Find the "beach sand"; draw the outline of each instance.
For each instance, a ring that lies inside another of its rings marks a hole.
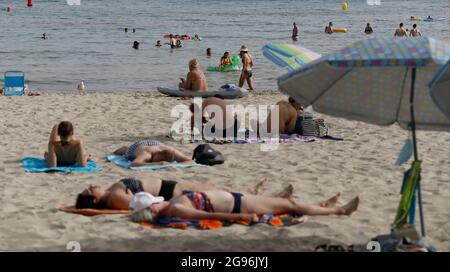
[[[170,118],[170,110],[177,104],[188,104],[189,100],[179,100],[154,93],[128,93],[101,92],[82,95],[75,93],[47,93],[34,97],[0,97],[1,130],[0,141],[0,250],[53,251],[65,251],[68,241],[78,241],[83,251],[308,251],[325,242],[340,243],[346,245],[362,243],[379,234],[388,234],[400,197],[399,193],[403,172],[409,165],[395,167],[394,163],[408,133],[396,125],[383,127],[321,115],[331,127],[331,134],[346,139],[341,142],[326,140],[280,144],[276,151],[262,152],[258,144],[241,144],[213,145],[227,157],[225,164],[212,167],[153,171],[137,171],[125,170],[105,161],[105,155],[121,146],[143,138],[155,138],[191,154],[196,144],[182,144],[166,137],[175,118]],[[254,185],[262,179],[267,179],[265,195],[275,193],[290,183],[295,187],[295,200],[303,202],[317,202],[342,191],[341,203],[357,195],[361,198],[360,209],[351,216],[309,217],[308,223],[281,228],[261,224],[251,227],[236,225],[216,230],[151,229],[132,222],[124,215],[114,215],[87,217],[62,212],[55,208],[62,204],[73,204],[77,194],[90,184],[98,184],[105,187],[125,176],[151,177],[211,183],[242,189]],[[450,133],[418,132],[419,153],[423,161],[422,188],[427,231],[430,242],[439,250],[450,251],[450,172]],[[44,174],[24,173],[20,158],[27,156],[43,156],[52,126],[62,120],[73,121],[77,137],[83,140],[88,152],[104,170],[96,173]],[[286,97],[278,93],[264,93],[230,102],[245,104],[272,104]]]

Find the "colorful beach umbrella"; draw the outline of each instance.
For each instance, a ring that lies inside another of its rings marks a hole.
[[[262,48],[264,56],[279,66],[288,69],[288,71],[293,71],[298,69],[321,57],[321,55],[317,53],[306,48],[294,45],[289,44],[277,43],[269,43]]]
[[[425,237],[425,231],[420,189],[420,163],[417,151],[416,136],[415,129],[450,131],[450,120],[438,107],[430,94],[428,84],[439,70],[450,58],[450,44],[427,37],[419,38],[389,38],[372,38],[355,43],[336,52],[311,63],[278,79],[278,84],[281,91],[292,97],[305,107],[311,105],[315,111],[339,117],[361,121],[379,125],[389,125],[395,123],[399,123],[401,127],[411,129],[414,155],[413,174],[407,180],[415,186],[403,186],[403,188],[417,189],[422,232]],[[402,193],[402,199],[394,223],[405,222],[407,214],[405,206],[410,205],[414,194],[412,191]]]
[[[432,98],[444,114],[450,119],[450,60],[444,65],[436,75],[434,79],[430,82],[429,86],[431,90],[431,94]]]

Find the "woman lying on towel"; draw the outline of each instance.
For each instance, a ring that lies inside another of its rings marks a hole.
[[[120,148],[113,153],[116,155],[124,156],[131,162],[131,166],[136,167],[148,165],[153,165],[168,164],[177,161],[177,163],[189,164],[193,164],[195,163],[191,158],[179,151],[172,147],[165,145],[158,141],[154,140],[141,140],[134,143],[130,146],[125,146]]]
[[[85,208],[126,210],[129,208],[129,204],[134,194],[141,192],[146,192],[158,196],[162,196],[165,200],[169,200],[175,197],[182,195],[182,191],[189,190],[197,191],[206,190],[221,190],[229,192],[232,191],[227,188],[215,185],[189,182],[178,182],[170,180],[150,179],[145,179],[141,180],[132,178],[125,178],[114,184],[104,191],[100,186],[90,186],[78,195],[76,202],[76,208],[81,209]],[[277,194],[278,197],[291,197],[293,189],[292,186],[288,186],[284,190]],[[257,194],[265,182],[261,180],[255,187],[248,190],[245,194]]]
[[[133,201],[133,206],[139,209],[133,208],[133,218],[144,218],[150,221],[158,216],[165,217],[176,217],[184,219],[207,219],[230,220],[245,220],[258,222],[257,215],[266,214],[272,214],[276,215],[281,214],[306,215],[350,215],[357,210],[360,198],[356,197],[343,206],[336,206],[339,194],[322,203],[316,204],[309,204],[297,203],[290,199],[275,197],[271,197],[256,195],[244,195],[234,192],[212,190],[202,192],[186,191],[181,195],[173,198],[169,201],[163,201],[159,198],[148,195],[147,199],[140,197]]]
[[[49,140],[48,147],[48,152],[45,152],[44,157],[46,161],[48,167],[65,166],[75,166],[86,167],[89,156],[86,154],[83,143],[75,137],[72,122],[64,121],[60,123],[53,126]]]

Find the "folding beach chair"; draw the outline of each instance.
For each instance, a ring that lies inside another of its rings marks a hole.
[[[24,95],[25,93],[25,77],[24,72],[20,71],[6,71],[4,74],[4,80],[3,95],[7,96],[14,95]]]
[[[405,172],[402,187],[401,194],[402,194],[398,209],[396,215],[393,226],[407,224],[409,219],[409,224],[415,225],[416,196],[419,182],[421,178],[421,161],[414,161],[410,169]]]

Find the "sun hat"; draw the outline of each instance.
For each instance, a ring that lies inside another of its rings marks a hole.
[[[249,52],[249,51],[246,45],[242,45],[240,51],[241,52]]]
[[[152,195],[146,192],[140,192],[136,194],[135,194],[129,205],[129,208],[134,212],[138,212],[143,210],[149,207],[153,204],[163,202],[165,198],[161,197],[155,197]]]

